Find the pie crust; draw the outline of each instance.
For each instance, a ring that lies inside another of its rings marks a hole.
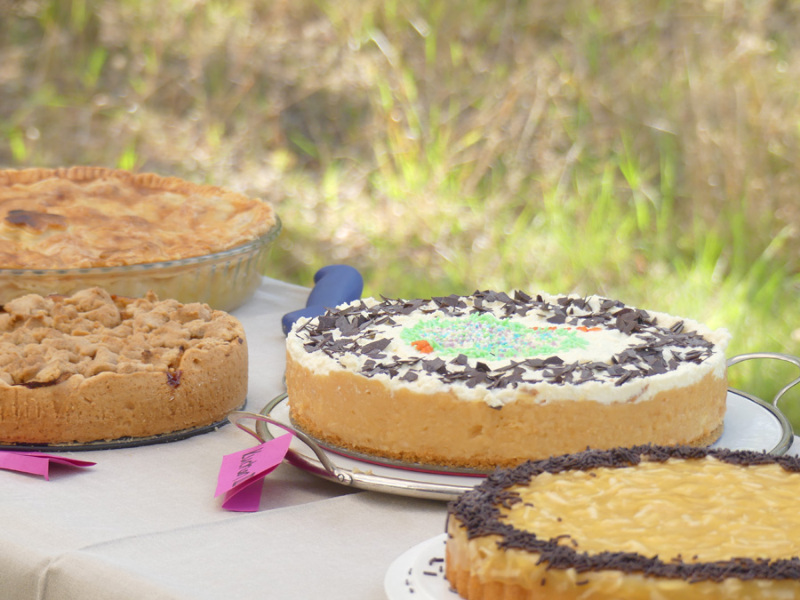
[[[10,269],[49,269],[105,267],[159,262],[206,255],[232,248],[253,240],[274,226],[275,218],[271,204],[217,187],[194,184],[178,178],[95,167],[74,167],[63,169],[33,169],[0,171],[0,267]]]

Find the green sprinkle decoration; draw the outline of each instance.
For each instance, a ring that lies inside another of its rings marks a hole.
[[[583,334],[592,329],[565,327],[544,327],[530,328],[516,321],[498,318],[488,312],[455,318],[449,317],[430,317],[402,330],[401,339],[417,348],[421,348],[420,342],[425,342],[426,353],[428,346],[435,352],[445,356],[462,354],[470,358],[479,358],[493,360],[512,358],[525,358],[557,354],[569,350],[587,348],[589,343]]]

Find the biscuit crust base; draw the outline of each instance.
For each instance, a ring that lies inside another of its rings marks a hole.
[[[59,383],[31,388],[20,385],[0,385],[0,439],[5,443],[45,444],[62,443],[82,443],[131,437],[136,438],[153,436],[211,424],[221,420],[244,403],[247,390],[248,358],[246,340],[243,336],[232,341],[187,349],[178,367],[170,376],[165,372],[145,372],[126,374],[106,372],[89,377],[74,375]]]
[[[326,375],[316,375],[287,355],[286,380],[291,418],[296,425],[314,437],[345,449],[407,462],[487,470],[584,450],[643,444],[674,445],[708,445],[721,436],[727,396],[727,380],[709,373],[695,384],[656,394],[652,399],[638,402],[606,404],[581,399],[541,403],[523,395],[499,409],[493,409],[483,402],[459,400],[453,392],[424,394],[401,388],[390,390],[380,381],[344,371],[336,371]]]

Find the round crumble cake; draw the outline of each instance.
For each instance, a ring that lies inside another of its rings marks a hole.
[[[137,299],[114,296],[97,287],[66,296],[25,295],[4,304],[0,313],[0,442],[34,444],[82,443],[123,438],[141,438],[213,424],[244,403],[247,389],[248,359],[246,339],[242,324],[230,315],[200,303],[181,304],[175,300],[158,300],[153,293]]]
[[[800,597],[800,519],[795,503],[800,491],[800,459],[747,451],[712,450],[692,447],[646,446],[587,451],[524,464],[510,470],[499,470],[448,505],[445,574],[454,589],[466,600],[584,599],[589,600],[783,599]]]
[[[714,441],[721,435],[727,395],[725,349],[729,336],[725,330],[713,331],[694,321],[629,307],[619,301],[598,297],[509,294],[486,291],[471,295],[415,300],[365,298],[327,311],[323,316],[298,321],[288,336],[286,379],[291,419],[299,427],[324,442],[350,450],[409,462],[486,469],[582,450],[648,443],[703,445]]]

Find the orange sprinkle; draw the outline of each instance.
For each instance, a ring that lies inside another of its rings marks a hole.
[[[433,347],[431,346],[429,342],[423,339],[424,340],[418,340],[411,342],[411,345],[415,347],[419,351],[423,353],[430,353],[434,351]]]

